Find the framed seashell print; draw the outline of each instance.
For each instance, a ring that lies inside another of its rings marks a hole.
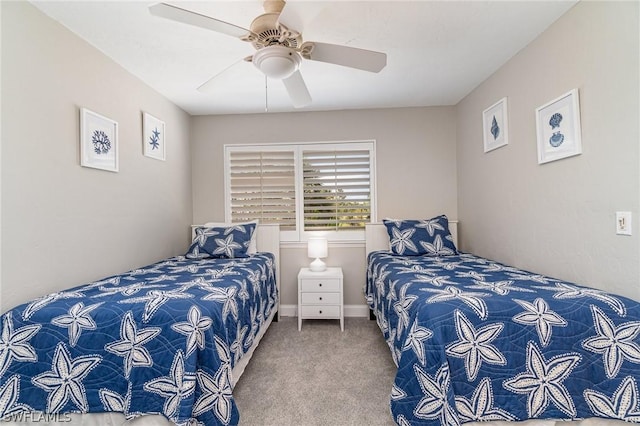
[[[578,88],[573,90],[541,106],[536,109],[536,122],[538,157],[538,163],[541,164],[580,154],[582,153],[579,102]]]
[[[165,122],[148,113],[144,112],[143,115],[143,153],[145,156],[164,161],[166,157],[165,134]]]
[[[104,170],[118,173],[118,122],[85,108],[80,108],[80,162],[81,166]]]
[[[485,153],[508,144],[508,123],[507,98],[505,97],[500,100],[483,111],[483,129],[484,151]]]

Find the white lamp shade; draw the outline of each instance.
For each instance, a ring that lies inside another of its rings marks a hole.
[[[328,255],[328,243],[326,238],[322,237],[311,237],[308,241],[308,257],[313,258],[326,258]]]

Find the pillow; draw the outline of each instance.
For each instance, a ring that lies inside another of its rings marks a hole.
[[[209,226],[195,228],[195,237],[185,256],[190,259],[215,258],[242,258],[249,257],[248,250],[253,234],[255,233],[256,223],[237,224],[223,227]]]
[[[209,222],[205,223],[204,227],[231,227],[239,225],[245,225],[254,224],[256,229],[259,223],[258,219],[253,221],[233,223],[215,222]],[[248,256],[257,253],[257,232],[254,231],[251,237],[250,243],[247,252]]]
[[[449,230],[447,217],[444,214],[439,216],[425,220],[404,220],[384,219],[383,221],[390,239],[390,249],[395,254],[410,256],[417,256],[421,255],[436,256],[457,255],[458,253]]]

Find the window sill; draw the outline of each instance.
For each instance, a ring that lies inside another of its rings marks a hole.
[[[328,241],[329,248],[335,247],[336,248],[365,248],[365,240],[350,240],[348,241]],[[280,247],[286,249],[307,249],[307,242],[289,241],[280,241]]]

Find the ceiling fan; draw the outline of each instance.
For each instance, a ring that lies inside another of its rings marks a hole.
[[[248,29],[166,3],[158,3],[149,8],[150,14],[207,29],[238,38],[253,45],[257,52],[243,60],[252,62],[265,76],[282,81],[295,108],[300,108],[310,104],[311,97],[299,69],[303,59],[335,64],[371,72],[378,72],[386,66],[386,53],[361,49],[348,46],[308,41],[303,42],[302,33],[292,28],[301,24],[294,12],[288,13],[284,0],[265,0],[264,5],[265,13],[255,18]],[[216,76],[197,88],[201,91],[206,91]]]

